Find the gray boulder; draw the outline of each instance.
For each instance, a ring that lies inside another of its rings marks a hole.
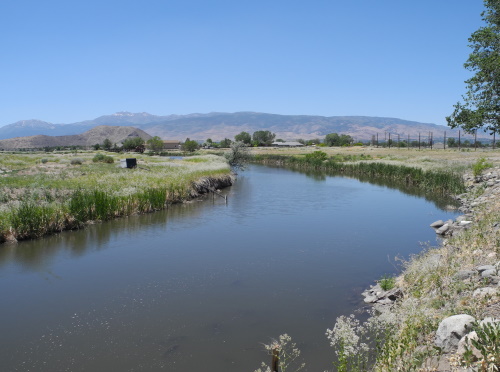
[[[482,271],[490,270],[494,270],[495,268],[495,266],[491,265],[481,265],[483,266],[479,266],[475,269],[480,273],[484,272]]]
[[[441,220],[437,220],[439,221],[436,221],[430,224],[430,227],[434,228],[438,228],[444,225],[444,222]]]
[[[488,269],[490,270],[485,270],[481,272],[481,277],[484,278],[488,278],[496,275],[496,270],[492,269]]]
[[[436,234],[443,235],[449,230],[450,227],[451,226],[446,223],[447,224],[445,224],[436,230]]]
[[[435,345],[441,348],[445,352],[452,352],[456,351],[460,340],[471,328],[472,323],[475,321],[475,318],[466,314],[459,314],[444,319],[441,322],[436,333]]]

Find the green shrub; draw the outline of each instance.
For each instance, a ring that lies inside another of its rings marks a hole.
[[[48,159],[46,158],[42,158],[41,160],[41,164],[42,163],[44,164],[48,162]]]
[[[97,162],[110,163],[114,163],[114,161],[113,157],[107,155],[101,154],[97,154],[93,157],[92,161],[95,163]]]
[[[485,157],[482,157],[479,159],[472,165],[473,175],[476,177],[480,175],[481,175],[482,171],[493,166],[493,164],[486,161]]]
[[[71,158],[70,164],[73,165],[81,165],[83,163],[83,159],[79,158],[73,158],[72,160]]]
[[[473,326],[473,328],[477,335],[477,339],[466,339],[466,351],[464,355],[465,362],[467,366],[475,365],[485,371],[498,371],[500,368],[500,322],[485,322],[482,324],[476,322]],[[472,352],[472,347],[478,350],[481,355],[478,362],[474,362],[475,358]]]
[[[387,291],[394,288],[395,286],[395,279],[396,278],[385,275],[379,280],[379,284],[381,288],[385,291]]]

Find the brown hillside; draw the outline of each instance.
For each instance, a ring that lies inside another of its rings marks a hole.
[[[95,127],[84,133],[77,135],[55,136],[40,135],[24,137],[18,137],[4,140],[0,140],[0,149],[9,150],[33,148],[53,147],[60,146],[91,146],[95,144],[102,144],[107,137],[112,143],[123,143],[127,138],[136,137],[140,137],[147,140],[153,137],[140,129],[131,127],[115,126],[106,126],[104,125]]]

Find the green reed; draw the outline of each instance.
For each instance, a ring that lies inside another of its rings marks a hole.
[[[461,175],[455,172],[447,171],[438,171],[424,170],[420,168],[376,162],[350,162],[338,161],[336,156],[322,161],[306,157],[275,155],[259,155],[254,158],[254,161],[265,164],[272,164],[299,169],[310,169],[334,172],[335,173],[350,176],[367,176],[374,179],[382,179],[391,180],[410,187],[417,187],[422,190],[428,192],[437,192],[444,195],[450,193],[455,194],[464,193],[465,187]]]

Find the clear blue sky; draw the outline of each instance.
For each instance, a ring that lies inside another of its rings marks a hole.
[[[462,66],[469,54],[468,38],[481,24],[482,0],[148,0],[0,0],[0,126],[24,119],[38,119],[55,123],[70,123],[120,111],[145,112],[158,115],[218,112],[254,111],[281,114],[386,116],[444,125],[455,104],[465,92],[464,80],[470,75]]]

